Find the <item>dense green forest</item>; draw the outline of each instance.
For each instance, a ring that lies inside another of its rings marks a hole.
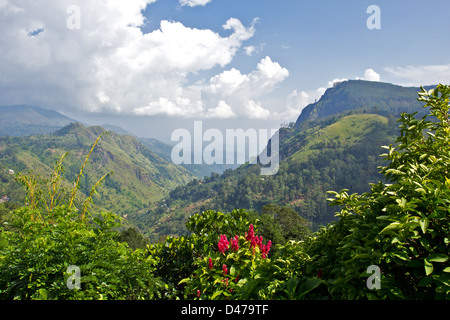
[[[94,196],[109,179],[108,173],[91,182],[89,192],[79,199],[84,170],[95,165],[96,151],[105,135],[101,133],[90,149],[85,150],[78,174],[67,187],[63,178],[66,154],[61,155],[47,175],[36,172],[19,174],[18,179],[25,187],[26,194],[25,205],[15,208],[2,205],[0,235],[0,299],[276,299],[450,299],[450,293],[450,221],[449,216],[450,194],[450,127],[449,114],[450,86],[439,85],[433,90],[419,92],[419,100],[424,103],[426,115],[418,118],[416,113],[403,113],[397,121],[399,131],[396,139],[384,148],[382,167],[378,169],[364,167],[368,160],[360,164],[362,170],[379,170],[382,178],[366,186],[367,192],[351,192],[347,189],[323,193],[336,212],[337,220],[311,233],[307,220],[288,207],[261,203],[261,213],[236,208],[227,213],[211,209],[193,214],[185,222],[186,234],[148,245],[132,232],[119,233],[122,217],[111,212],[99,210],[93,204]],[[370,127],[368,138],[385,131],[376,129],[391,124],[390,118],[363,114],[345,115],[339,121],[323,125],[312,123],[310,129],[319,136],[311,140],[287,134],[287,140],[304,146],[312,159],[320,160],[321,152],[315,152],[315,146],[323,143],[327,152],[343,145],[356,147],[354,157],[372,147],[355,136],[344,137],[348,125]],[[300,165],[306,161],[287,143],[285,153],[293,153],[289,160]],[[322,141],[320,131],[336,132],[337,142]],[[316,176],[312,168],[299,166],[298,170],[311,170],[310,180]],[[286,190],[275,195],[291,200]],[[289,177],[287,169],[280,174]],[[334,123],[344,128],[337,131]],[[356,179],[349,176],[349,184]]]

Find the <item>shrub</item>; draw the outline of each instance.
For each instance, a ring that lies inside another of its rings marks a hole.
[[[13,211],[7,225],[0,227],[0,299],[148,299],[156,297],[163,285],[159,280],[153,278],[154,267],[143,250],[132,251],[125,243],[119,243],[117,229],[120,225],[119,217],[111,213],[103,212],[99,215],[91,215],[89,205],[96,188],[103,178],[94,186],[89,197],[83,202],[81,211],[76,208],[77,189],[85,166],[101,135],[93,145],[82,168],[71,192],[61,189],[61,174],[65,155],[56,163],[54,171],[48,179],[30,174],[29,176],[19,175],[27,190],[27,199],[28,205]],[[79,288],[73,285],[72,265],[79,269]]]

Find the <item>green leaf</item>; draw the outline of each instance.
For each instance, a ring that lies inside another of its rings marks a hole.
[[[360,253],[355,255],[354,254],[353,259],[369,259],[373,256],[372,255],[371,253]]]
[[[419,223],[420,223],[420,226],[424,234],[427,232],[429,224],[429,221],[426,217],[425,219],[421,219]]]
[[[422,188],[416,188],[415,191],[419,193],[426,194],[426,191]]]
[[[223,293],[223,292],[221,289],[220,291],[216,291],[211,297],[210,299],[213,300]]]
[[[432,276],[426,276],[428,277],[424,277],[419,281],[418,286],[426,286],[432,283],[433,283],[433,279]]]
[[[230,274],[233,278],[235,276],[236,272],[236,270],[234,266],[231,266],[230,269]]]
[[[431,274],[432,273],[434,268],[432,264],[433,263],[431,263],[426,259],[428,258],[424,259],[424,262],[425,272],[427,276]]]
[[[425,237],[424,239],[423,237],[419,239],[420,244],[424,247],[423,248],[427,250],[427,251],[431,251],[432,250],[430,244],[429,246],[429,242]]]
[[[447,261],[448,261],[448,256],[444,254],[431,254],[425,259],[428,260],[430,262],[434,262],[443,263]]]
[[[397,253],[393,253],[392,255],[400,259],[405,261],[409,261],[409,255],[407,253],[403,252],[395,252]]]
[[[402,224],[402,223],[397,222],[393,222],[384,228],[379,234],[383,234],[393,232],[393,231],[401,228]]]
[[[380,300],[380,298],[375,294],[371,292],[367,292],[369,293],[366,293],[366,295],[369,301],[370,300]]]
[[[185,278],[181,280],[178,284],[186,283],[186,282],[190,281],[190,278]]]

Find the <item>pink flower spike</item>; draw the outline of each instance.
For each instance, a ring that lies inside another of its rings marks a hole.
[[[231,240],[231,246],[233,250],[238,251],[239,249],[239,238],[237,235],[234,237],[235,238]]]
[[[254,241],[256,241],[256,245],[261,248],[262,246],[263,238],[261,235],[260,237],[256,236],[256,240]]]
[[[224,276],[225,275],[229,272],[228,271],[226,264],[223,264],[222,268]]]
[[[250,224],[248,233],[246,235],[246,239],[247,241],[251,241],[253,238],[255,234],[254,233],[254,228],[253,224]]]
[[[208,262],[209,269],[211,269],[212,271],[213,267],[213,263],[211,258],[209,258],[209,264]]]
[[[261,245],[262,258],[265,259],[266,257],[266,256],[270,250],[272,244],[273,243],[269,240],[267,244],[268,245]]]
[[[257,243],[256,244],[256,240],[253,236],[253,238],[251,238],[251,247],[254,248],[255,248]]]
[[[223,253],[227,250],[228,250],[229,241],[227,239],[225,235],[221,235],[220,238],[218,245],[218,248],[219,252]]]

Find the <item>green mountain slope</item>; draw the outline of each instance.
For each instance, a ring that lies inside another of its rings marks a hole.
[[[191,180],[192,176],[188,171],[161,158],[132,136],[116,134],[112,132],[103,136],[90,158],[90,162],[81,181],[80,189],[85,195],[89,194],[91,187],[106,173],[113,172],[100,188],[94,202],[104,208],[132,220],[139,210],[150,205],[168,194],[170,190]],[[12,169],[16,172],[25,172],[32,170],[45,175],[50,173],[55,163],[65,152],[70,153],[65,161],[65,167],[64,178],[68,181],[74,181],[77,176],[86,156],[95,140],[105,130],[101,127],[91,127],[87,128],[78,123],[73,123],[49,135],[22,137],[0,137],[0,167],[6,170]],[[9,181],[12,187],[8,190],[2,190],[6,194],[16,194],[13,183]],[[20,201],[20,199],[11,198],[11,201]]]

